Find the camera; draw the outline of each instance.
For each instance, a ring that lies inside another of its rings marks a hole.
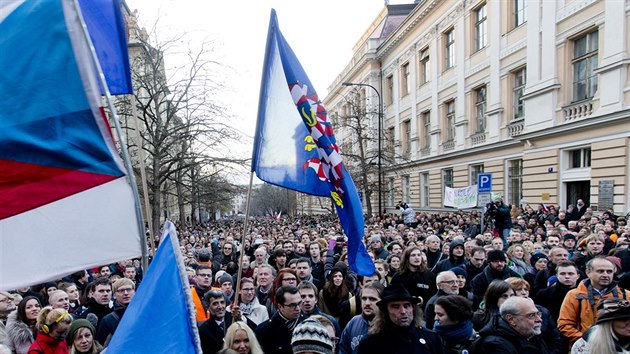
[[[408,208],[407,204],[401,201],[394,207],[397,209],[406,209]]]

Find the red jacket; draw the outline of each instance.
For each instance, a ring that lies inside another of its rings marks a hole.
[[[40,331],[38,331],[36,340],[29,348],[27,354],[68,354],[68,348],[65,340],[59,341]]]

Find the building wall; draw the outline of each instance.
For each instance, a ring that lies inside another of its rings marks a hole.
[[[429,172],[430,187],[429,198],[430,209],[442,209],[443,169],[452,168],[454,187],[470,185],[470,165],[483,164],[484,172],[493,174],[493,192],[500,192],[511,203],[519,203],[522,198],[533,204],[555,204],[564,208],[582,192],[594,209],[598,208],[601,181],[614,181],[612,189],[615,213],[626,213],[630,208],[628,151],[630,146],[630,1],[578,0],[529,0],[523,12],[528,19],[516,27],[515,2],[498,0],[451,1],[425,0],[416,6],[396,30],[381,39],[375,24],[363,35],[364,45],[357,44],[353,60],[331,85],[324,103],[332,113],[338,111],[339,98],[350,89],[341,82],[369,83],[380,89],[384,104],[383,132],[393,130],[394,160],[383,165],[383,182],[393,178],[396,189],[401,189],[403,175],[410,175],[410,199],[415,207],[423,198],[420,180],[421,173]],[[593,77],[598,87],[583,99],[574,93],[574,66],[593,56]],[[484,6],[486,15],[486,45],[478,51],[475,47],[476,12]],[[478,89],[486,88],[485,109],[485,130],[477,127],[477,107]],[[454,140],[447,140],[446,104],[454,99]],[[452,68],[445,68],[447,32],[452,30],[455,45]],[[516,115],[517,85],[521,69],[525,69],[522,100],[524,115]],[[406,120],[410,120],[411,151],[403,155],[401,127]],[[575,53],[586,36],[591,43],[597,40],[594,51],[576,59]],[[576,151],[590,152],[589,166],[571,166]],[[522,189],[510,194],[518,180],[517,173],[510,168],[518,159],[522,160]],[[423,50],[428,50],[430,80],[423,81]],[[431,114],[429,141],[424,140],[423,111]],[[386,194],[383,198],[390,212],[394,209]],[[386,20],[387,6],[375,22]],[[371,92],[365,92],[372,105],[376,101]],[[405,94],[405,80],[410,81],[411,90]],[[407,65],[411,75],[406,79],[403,70]],[[394,190],[396,202],[402,195],[399,190]]]

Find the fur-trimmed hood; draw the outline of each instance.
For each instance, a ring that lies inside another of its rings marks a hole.
[[[34,342],[33,333],[30,327],[25,323],[17,319],[17,309],[8,315],[6,326],[6,336],[7,334],[6,342],[13,351],[19,353],[23,352],[19,349],[26,347],[27,351],[29,346]]]

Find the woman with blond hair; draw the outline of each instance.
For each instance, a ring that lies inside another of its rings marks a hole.
[[[56,308],[54,309],[50,306],[45,306],[39,313],[37,321],[37,328],[38,330],[35,342],[30,347],[27,354],[68,354],[68,347],[65,340],[72,321],[72,317],[67,310]]]
[[[510,259],[509,268],[521,276],[523,276],[531,271],[532,267],[528,264],[530,255],[526,251],[522,245],[518,244],[515,244],[510,246],[506,252]]]
[[[226,331],[223,349],[231,349],[240,354],[264,354],[262,349],[254,333],[246,323],[240,321],[236,321],[230,325]]]

